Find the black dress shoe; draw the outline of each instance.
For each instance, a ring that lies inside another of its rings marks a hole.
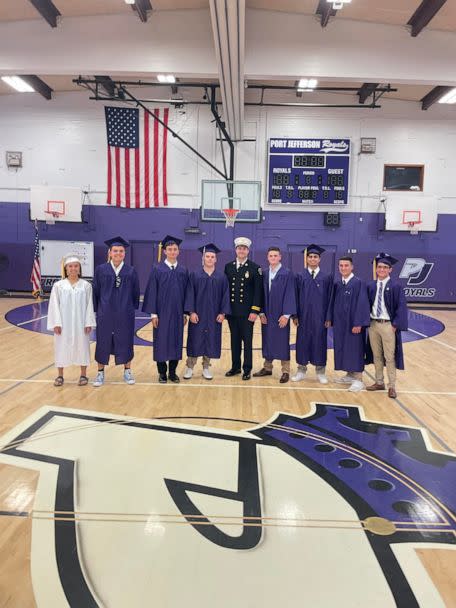
[[[253,377],[261,377],[268,376],[272,375],[272,371],[268,370],[267,370],[264,368],[263,368],[257,372],[256,371],[253,375]]]
[[[160,374],[159,377],[159,383],[167,383],[167,378],[166,374]]]
[[[177,384],[178,383],[180,383],[180,378],[175,374],[171,375],[168,376],[170,377],[168,377],[170,381]]]
[[[287,383],[289,380],[289,373],[283,373],[279,381],[281,383]]]
[[[251,375],[249,371],[248,373],[243,373],[242,378],[242,380],[246,381],[251,379]]]
[[[226,372],[225,376],[228,377],[229,377],[240,374],[241,372],[241,370],[240,369],[236,370],[230,369],[230,370]]]

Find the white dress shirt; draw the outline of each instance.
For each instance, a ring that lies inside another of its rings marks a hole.
[[[316,269],[312,269],[308,267],[308,271],[311,276],[312,276],[312,272],[314,272],[314,274],[313,278],[317,278],[316,277],[320,271],[320,269],[318,266]]]
[[[387,277],[386,279],[382,280],[377,280],[377,287],[375,299],[371,309],[371,318],[387,320],[391,320],[385,305],[384,297],[385,291],[387,284],[391,277]],[[383,285],[381,303],[381,314],[378,316],[377,312],[379,289],[381,283]]]
[[[354,275],[352,272],[347,278],[341,277],[341,280],[346,282],[345,283],[345,284],[349,284],[348,283],[354,276]]]
[[[124,265],[124,261],[123,261],[116,267],[111,259],[110,263],[117,277],[119,274]]]

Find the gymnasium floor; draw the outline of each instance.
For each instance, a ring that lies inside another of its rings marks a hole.
[[[338,384],[319,385],[313,378],[298,384],[278,385],[279,368],[272,378],[243,381],[223,377],[229,366],[229,334],[225,323],[222,359],[213,366],[214,380],[203,380],[199,366],[192,381],[159,386],[151,357],[151,325],[138,317],[134,365],[136,386],[124,385],[121,368],[109,368],[105,387],[76,387],[77,368],[68,371],[64,387],[54,389],[53,340],[42,331],[46,309],[25,299],[0,299],[2,358],[0,376],[0,608],[129,607],[267,608],[278,605],[322,607],[456,607],[456,310],[412,310],[410,339],[405,345],[406,371],[398,374],[398,399],[390,400],[385,393],[349,393]],[[254,356],[255,370],[262,365],[259,349]],[[256,326],[255,347],[260,347],[259,325]],[[334,378],[330,351],[328,377]]]

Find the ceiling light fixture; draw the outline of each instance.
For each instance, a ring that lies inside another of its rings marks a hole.
[[[31,86],[19,77],[17,76],[4,76],[0,78],[7,84],[16,90],[20,92],[35,92],[32,86]]]
[[[309,79],[305,78],[303,78],[299,80],[297,87],[298,92],[304,92],[302,91],[310,92],[314,91],[318,83],[318,81],[314,78]]]
[[[441,97],[438,101],[438,103],[445,104],[455,104],[456,102],[456,88],[453,88],[447,93]]]
[[[332,8],[335,10],[339,10],[343,8],[344,4],[347,4],[351,2],[351,0],[327,0],[328,3],[332,4]]]
[[[158,82],[163,83],[169,83],[171,84],[176,82],[176,79],[174,75],[166,74],[158,74],[157,77]]]

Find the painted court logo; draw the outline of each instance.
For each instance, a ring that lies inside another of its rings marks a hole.
[[[433,298],[436,293],[436,288],[419,287],[426,282],[433,268],[434,263],[428,262],[422,258],[407,258],[405,261],[398,278],[407,279],[407,285],[404,291],[405,295],[411,297]]]

